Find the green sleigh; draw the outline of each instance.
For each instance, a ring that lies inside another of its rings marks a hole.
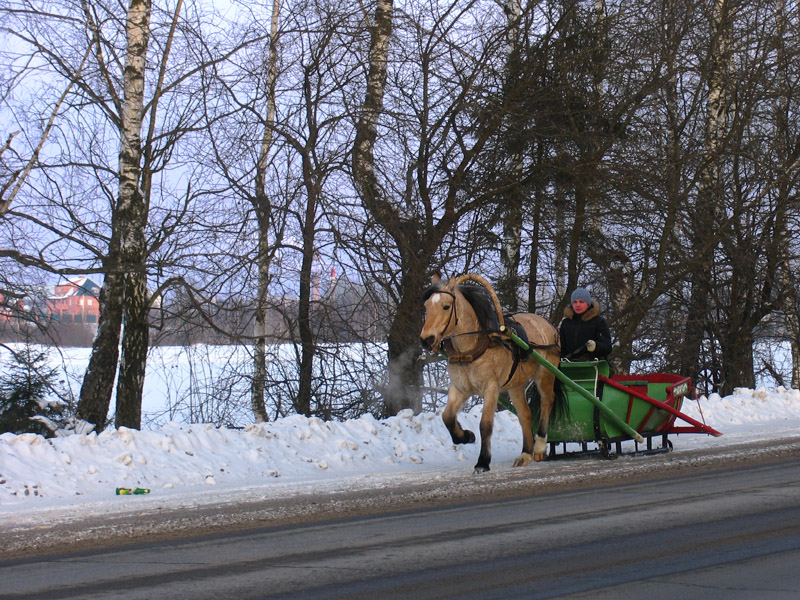
[[[554,367],[509,328],[501,331],[526,351],[530,351],[532,358],[552,371],[564,388],[567,399],[568,412],[564,415],[552,415],[548,429],[549,455],[555,457],[558,444],[562,444],[566,454],[566,443],[579,443],[583,452],[588,451],[588,443],[595,442],[603,455],[611,455],[612,444],[620,455],[622,442],[632,440],[635,444],[634,453],[666,452],[673,448],[667,436],[682,433],[702,433],[714,436],[722,436],[720,432],[680,411],[685,398],[694,398],[694,389],[689,378],[677,375],[660,373],[641,375],[611,375],[609,365],[606,361],[562,362],[558,368]],[[661,447],[653,447],[653,438],[661,438]],[[510,403],[504,402],[504,406],[511,409]],[[643,443],[647,445],[643,450],[638,445]]]

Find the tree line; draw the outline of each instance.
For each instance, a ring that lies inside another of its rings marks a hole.
[[[386,358],[366,410],[386,415],[422,407],[425,359],[420,350],[421,296],[433,273],[479,272],[494,283],[505,309],[533,311],[558,321],[572,289],[585,285],[598,299],[614,333],[616,370],[649,369],[686,374],[706,392],[754,386],[760,372],[782,385],[800,386],[800,297],[797,286],[800,62],[798,5],[784,0],[582,0],[433,2],[378,0],[350,5],[319,0],[215,5],[195,0],[130,0],[126,6],[101,0],[30,1],[0,0],[2,147],[0,153],[0,293],[13,300],[46,277],[77,274],[102,276],[101,315],[77,406],[78,415],[102,428],[110,412],[115,381],[115,425],[139,428],[153,307],[190,304],[192,317],[251,350],[249,401],[254,420],[268,420],[269,313],[290,304],[296,363],[291,411],[319,415],[318,364],[323,347],[315,318],[315,276],[320,264],[336,265],[360,283],[382,324],[363,336],[385,331]],[[252,324],[234,332],[215,310],[220,300],[252,307]],[[788,347],[789,366],[769,354]]]

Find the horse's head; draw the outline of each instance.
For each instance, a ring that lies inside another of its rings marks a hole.
[[[423,296],[425,311],[425,321],[420,334],[420,339],[423,347],[432,352],[436,352],[444,337],[454,329],[456,325],[455,307],[456,299],[455,280],[451,280],[444,285],[437,277],[434,282],[425,292]]]

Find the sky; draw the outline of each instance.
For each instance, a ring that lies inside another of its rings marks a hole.
[[[397,416],[380,421],[370,416],[343,422],[326,422],[316,418],[293,416],[240,429],[221,429],[211,425],[168,424],[153,430],[110,429],[100,433],[78,434],[48,439],[32,434],[0,434],[0,522],[23,527],[34,527],[72,519],[78,509],[81,515],[106,515],[138,508],[144,509],[201,506],[231,499],[287,498],[318,489],[361,489],[400,484],[441,473],[471,475],[480,445],[453,446],[439,414],[404,411]],[[800,390],[739,389],[726,398],[715,395],[685,402],[682,411],[724,433],[720,438],[697,433],[671,436],[675,453],[762,440],[800,437]],[[497,413],[493,438],[492,471],[511,469],[522,443],[516,416],[505,411]],[[459,416],[465,427],[478,431],[479,407]],[[116,495],[116,487],[149,489],[148,495]],[[633,450],[632,442],[626,442],[622,450]],[[590,461],[576,468],[592,469]],[[523,468],[542,468],[541,462]],[[617,460],[648,460],[624,457]]]

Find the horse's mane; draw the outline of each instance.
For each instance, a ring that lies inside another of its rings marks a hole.
[[[482,329],[494,331],[499,330],[499,323],[495,309],[491,299],[483,287],[471,284],[461,284],[455,287],[464,297],[474,310],[477,318]],[[436,283],[431,285],[423,292],[422,301],[424,302],[434,294],[440,292],[445,291],[445,284],[441,283]]]
[[[499,323],[493,302],[483,287],[470,284],[459,284],[456,289],[462,294],[472,307],[475,312],[480,325],[483,329],[488,330],[495,331],[499,330]]]
[[[444,286],[440,283],[436,283],[431,285],[423,292],[422,299],[423,303],[435,293],[442,291]]]

